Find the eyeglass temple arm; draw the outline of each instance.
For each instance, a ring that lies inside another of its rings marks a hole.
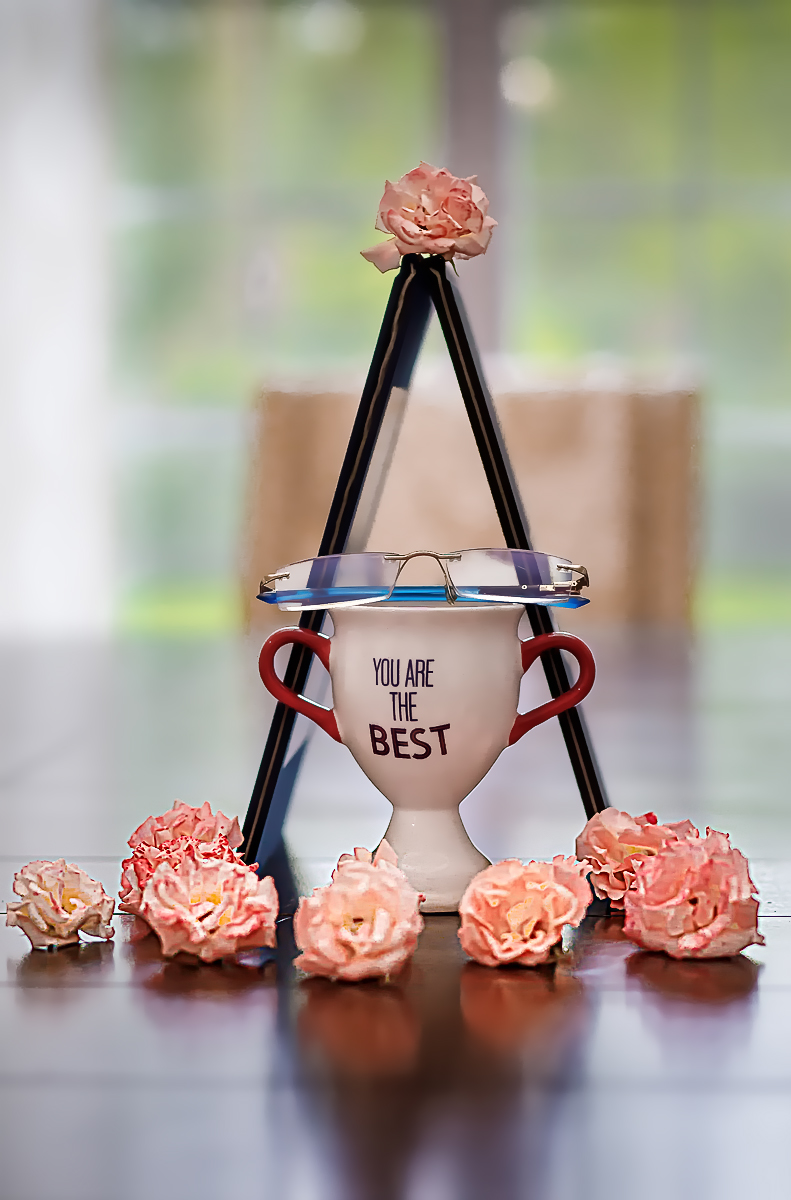
[[[271,586],[274,582],[282,579],[286,579],[290,577],[290,572],[284,570],[284,572],[268,575],[264,579],[260,581],[259,591],[259,595],[277,591],[276,587]]]
[[[582,588],[589,586],[589,578],[587,569],[582,565],[560,562],[555,565],[556,570],[565,573],[570,573],[579,577],[566,582],[553,581],[551,585],[541,585],[540,591],[554,591],[560,588],[567,590],[572,595],[579,595]]]

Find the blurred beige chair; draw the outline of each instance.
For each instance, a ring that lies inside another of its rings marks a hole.
[[[528,516],[534,547],[584,563],[590,571],[592,604],[584,610],[585,621],[685,623],[689,621],[697,522],[698,395],[691,389],[569,386],[497,393],[495,403]],[[263,630],[291,618],[254,600],[260,577],[284,564],[316,553],[358,401],[356,393],[266,391],[258,407],[249,501],[243,586],[248,623]],[[449,391],[412,393],[369,542],[370,548],[401,551],[426,548],[445,550],[504,543],[460,396]]]

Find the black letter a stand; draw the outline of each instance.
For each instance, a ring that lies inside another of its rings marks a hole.
[[[448,348],[507,547],[532,550],[527,523],[490,394],[485,386],[478,356],[460,296],[441,256],[405,255],[392,289],[318,552],[322,556],[363,549],[375,513],[415,365],[434,305]],[[264,863],[279,851],[283,823],[304,752],[306,742],[286,761],[296,714],[293,709],[277,704],[243,828],[245,861]],[[561,713],[558,718],[587,818],[607,807],[607,799],[582,712],[578,706]],[[305,689],[312,656],[307,647],[293,646],[284,679],[285,685],[301,694]],[[540,657],[553,698],[569,689],[570,683],[561,652],[553,649]],[[526,609],[534,636],[553,631],[554,625],[548,608],[527,604]],[[300,627],[319,632],[325,615],[323,611],[303,612]]]

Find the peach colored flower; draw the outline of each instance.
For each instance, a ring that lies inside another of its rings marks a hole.
[[[758,901],[755,897],[756,889],[750,877],[746,858],[730,845],[728,835],[707,829],[707,837],[669,842],[656,854],[636,864],[634,886],[625,893],[626,917],[624,931],[628,938],[647,950],[663,951],[674,958],[709,958],[733,955],[752,944],[763,944],[764,940],[757,930]]]
[[[245,865],[242,858],[231,848],[225,835],[220,833],[212,842],[203,842],[194,837],[183,835],[165,842],[161,845],[145,842],[139,843],[134,849],[131,856],[122,862],[121,886],[119,890],[120,902],[119,907],[122,911],[139,915],[143,890],[159,864],[164,861],[176,868],[187,858],[196,866],[200,861],[218,860]]]
[[[150,816],[130,836],[128,844],[133,850],[138,846],[145,843],[160,847],[177,837],[188,836],[202,842],[213,842],[220,833],[225,835],[231,848],[239,846],[243,840],[236,816],[232,819],[219,812],[215,816],[208,801],[199,808],[176,801],[173,808],[158,817]]]
[[[628,813],[611,808],[607,808],[590,819],[576,841],[576,857],[588,864],[591,870],[591,882],[597,896],[601,899],[608,898],[614,909],[624,908],[624,895],[634,880],[635,867],[644,857],[656,854],[668,841],[700,837],[698,831],[688,820],[666,825],[658,825],[656,815],[650,812],[635,818]]]
[[[161,862],[145,885],[140,908],[141,914],[160,939],[163,954],[170,957],[182,950],[209,962],[234,954],[241,950],[276,945],[275,924],[278,911],[278,898],[272,877],[261,880],[250,867],[227,861],[198,859],[186,854],[176,868],[167,861]]]
[[[440,254],[446,259],[457,257],[464,259],[485,253],[497,222],[487,215],[489,201],[477,183],[477,177],[457,178],[447,171],[421,161],[419,167],[409,172],[394,184],[386,180],[375,226],[378,230],[394,235],[393,239],[361,252],[363,257],[384,272],[398,267],[401,255],[412,253]]]
[[[314,889],[312,896],[301,898],[294,920],[295,939],[302,952],[294,964],[308,974],[351,981],[380,976],[388,976],[398,971],[413,954],[424,923],[418,908],[424,897],[413,888],[397,865],[397,857],[384,840],[373,859],[368,851],[357,848],[354,856],[342,855],[329,886]]]
[[[592,897],[585,876],[585,867],[572,858],[558,855],[550,862],[531,862],[526,865],[516,859],[504,860],[480,871],[468,885],[459,906],[461,921],[459,938],[466,953],[477,962],[490,967],[513,963],[531,967],[547,961],[552,947],[560,940],[564,925],[580,925]]]
[[[109,923],[113,913],[114,904],[101,885],[75,864],[67,864],[63,858],[54,862],[39,860],[29,863],[15,874],[13,890],[22,900],[8,903],[6,925],[20,927],[35,948],[57,947],[79,942],[79,932],[107,939],[113,938],[114,931]]]

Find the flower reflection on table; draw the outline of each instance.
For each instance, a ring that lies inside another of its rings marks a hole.
[[[459,922],[456,914],[429,914],[413,960],[392,980],[345,983],[318,978],[303,981],[296,989],[297,1009],[283,1024],[297,1035],[294,1060],[300,1084],[301,1116],[321,1136],[328,1131],[342,1148],[343,1197],[428,1195],[439,1164],[455,1190],[444,1194],[511,1197],[509,1180],[520,1178],[526,1156],[530,1161],[532,1195],[540,1196],[550,1154],[547,1132],[559,1105],[565,1106],[588,1026],[590,1009],[585,988],[561,963],[537,967],[486,968],[466,961],[456,936]]]
[[[273,957],[263,961],[251,955],[248,962],[243,954],[207,964],[193,955],[181,953],[170,959],[163,958],[160,942],[149,928],[141,938],[135,928],[137,918],[123,915],[119,922],[119,945],[128,963],[135,985],[150,993],[171,996],[211,996],[219,998],[263,988],[273,987],[277,979],[277,966]]]
[[[302,982],[300,989],[303,1003],[298,1016],[298,1035],[304,1049],[311,1053],[317,1050],[323,1059],[342,1074],[359,1077],[381,1078],[408,1074],[415,1065],[419,1046],[420,1024],[413,1007],[399,985],[371,982],[356,984],[337,984],[325,979],[316,978]]]
[[[673,960],[662,954],[646,951],[639,951],[628,958],[626,968],[628,977],[638,981],[647,989],[668,998],[700,1004],[725,1004],[748,997],[756,988],[761,968],[759,964],[742,954],[724,958],[704,960]]]
[[[274,963],[267,964],[262,970],[252,970],[236,963],[208,964],[175,960],[164,963],[144,980],[142,987],[162,995],[182,996],[225,997],[241,992],[247,992],[266,987],[274,987],[276,971]]]
[[[15,981],[17,986],[25,989],[25,1004],[43,1003],[62,1007],[67,1001],[68,990],[65,994],[60,989],[72,989],[76,992],[95,986],[103,979],[111,978],[114,970],[114,944],[110,941],[93,941],[65,946],[56,953],[42,954],[34,950],[27,953],[15,964]]]
[[[754,1024],[761,1005],[758,983],[762,967],[745,954],[719,958],[674,960],[661,953],[637,950],[626,962],[627,1003],[653,1041],[662,1077],[672,1079],[695,1077],[706,1080],[714,1091],[745,1069],[745,1057],[752,1042]]]
[[[583,983],[559,966],[549,965],[536,968],[510,968],[492,969],[469,963],[462,969],[460,980],[460,999],[462,1015],[468,1032],[488,1048],[500,1052],[520,1052],[533,1073],[554,1068],[570,1043],[574,1041],[586,1019],[587,1005]]]

